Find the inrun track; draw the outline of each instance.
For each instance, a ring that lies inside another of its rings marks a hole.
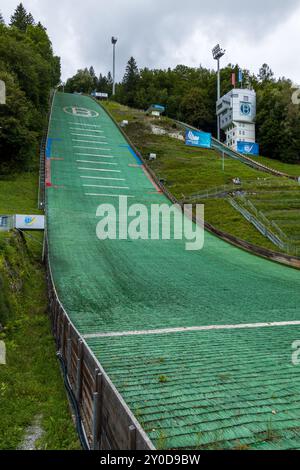
[[[71,320],[82,335],[157,448],[229,449],[300,449],[300,367],[292,364],[292,343],[300,338],[300,276],[298,271],[261,259],[232,246],[206,232],[204,250],[197,252],[187,252],[183,241],[127,241],[98,240],[96,236],[96,209],[102,203],[117,204],[119,195],[131,196],[130,201],[150,205],[154,203],[169,203],[166,197],[157,191],[120,131],[101,106],[88,97],[58,93],[55,97],[49,129],[47,168],[47,215],[50,262],[58,295]],[[91,117],[71,113],[74,107],[91,109]],[[81,142],[74,141],[74,132],[90,136],[76,136]],[[78,160],[95,161],[82,164]],[[110,167],[103,161],[116,163]]]

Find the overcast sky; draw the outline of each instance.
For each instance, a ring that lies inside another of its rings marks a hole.
[[[285,76],[292,79],[295,83],[300,83],[300,64],[299,55],[300,33],[300,0],[253,0],[245,2],[238,0],[82,0],[23,0],[24,7],[33,14],[36,21],[40,20],[48,30],[56,54],[61,56],[63,79],[73,75],[79,68],[94,65],[97,74],[106,74],[111,68],[112,56],[111,35],[118,36],[117,53],[117,79],[122,78],[128,58],[133,55],[136,59],[139,67],[160,68],[172,67],[181,64],[196,66],[215,67],[211,54],[212,47],[219,42],[227,52],[222,64],[238,63],[256,73],[263,62],[269,64],[277,76]],[[1,0],[0,9],[6,21],[8,21],[19,0]]]

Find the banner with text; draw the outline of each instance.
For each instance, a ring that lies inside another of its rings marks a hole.
[[[240,141],[238,142],[237,143],[237,150],[239,153],[252,155],[257,156],[259,155],[259,146],[257,143],[253,143],[249,142]]]
[[[205,148],[211,148],[211,141],[212,137],[210,133],[207,133],[199,131],[190,130],[186,130],[186,145],[191,146],[193,146]]]

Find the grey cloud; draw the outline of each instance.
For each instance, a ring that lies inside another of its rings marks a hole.
[[[221,41],[228,42],[234,34],[244,45],[248,41],[259,43],[290,16],[300,4],[300,0],[254,0],[250,3],[243,3],[239,0],[218,1],[214,0],[189,0],[185,2],[177,0],[88,0],[77,2],[69,0],[39,0],[24,0],[25,7],[32,12],[36,19],[40,19],[47,26],[57,53],[62,56],[64,76],[72,74],[79,68],[93,64],[98,72],[106,73],[111,67],[111,52],[110,37],[116,34],[119,38],[117,53],[121,79],[128,58],[132,55],[136,58],[139,66],[160,67],[172,66],[176,50],[183,47],[189,48],[189,41],[195,32],[213,46],[215,42]],[[14,8],[18,1],[2,0],[1,8],[6,17]],[[203,60],[199,56],[199,63]],[[193,57],[197,55],[196,50]]]

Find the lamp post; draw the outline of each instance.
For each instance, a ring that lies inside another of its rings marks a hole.
[[[220,73],[220,59],[224,56],[226,51],[222,49],[221,48],[219,44],[213,48],[212,52],[214,60],[217,60],[217,100],[218,102],[221,96],[221,92]],[[219,141],[220,139],[220,118],[217,112],[217,137]]]
[[[115,93],[115,47],[118,39],[117,38],[113,36],[111,40],[113,47],[113,85],[112,94],[114,97]]]

